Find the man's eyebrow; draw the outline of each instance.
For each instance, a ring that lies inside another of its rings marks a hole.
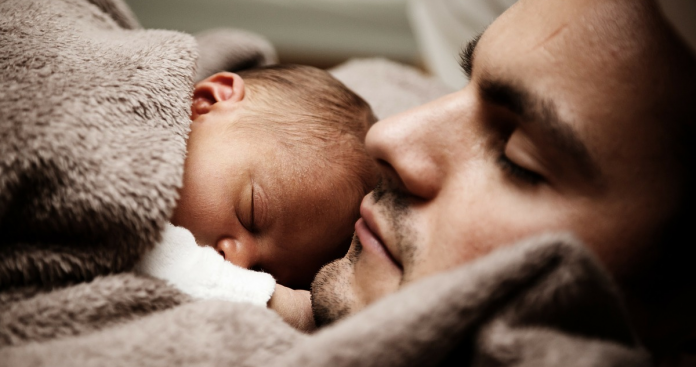
[[[483,34],[483,32],[481,32],[467,43],[467,45],[461,50],[459,63],[462,70],[469,80],[471,78],[473,70],[474,53],[479,41]]]
[[[507,109],[520,117],[523,123],[536,127],[548,136],[548,140],[557,149],[573,160],[580,173],[592,180],[600,180],[601,172],[598,166],[592,158],[586,146],[567,122],[563,121],[560,117],[553,101],[539,97],[530,92],[508,83],[483,78],[479,83],[480,92],[484,101]]]

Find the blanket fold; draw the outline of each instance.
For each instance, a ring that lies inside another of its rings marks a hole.
[[[236,29],[220,28],[205,31],[195,34],[200,56],[197,67],[196,82],[200,81],[217,72],[224,71],[232,72],[277,63],[278,58],[274,48],[268,40],[254,33]]]
[[[561,360],[563,366],[649,366],[649,357],[639,344],[629,325],[619,298],[612,282],[582,245],[567,235],[546,235],[501,249],[485,257],[451,271],[430,277],[382,300],[356,315],[327,328],[298,344],[290,351],[274,359],[273,366],[435,366],[439,365],[526,366],[557,366]]]
[[[123,273],[104,277],[98,277],[89,282],[48,292],[33,292],[12,298],[12,292],[3,292],[0,296],[0,347],[12,345],[21,345],[30,342],[40,342],[64,337],[84,334],[124,323],[158,311],[165,310],[187,302],[191,299],[163,281],[128,273]]]
[[[619,299],[610,280],[581,245],[566,236],[546,236],[501,249],[481,259],[412,284],[400,292],[384,298],[363,311],[311,335],[301,334],[282,322],[272,311],[249,305],[210,301],[191,303],[104,330],[81,336],[0,349],[0,358],[15,366],[71,365],[92,366],[166,366],[174,364],[207,365],[212,362],[238,366],[435,366],[440,365],[509,366],[649,366],[649,358],[637,341],[628,324]],[[530,300],[534,302],[533,311],[553,310],[549,314],[530,312]],[[586,308],[588,298],[596,307]]]

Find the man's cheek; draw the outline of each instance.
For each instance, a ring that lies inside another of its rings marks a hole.
[[[355,295],[352,286],[352,277],[353,269],[351,263],[344,258],[335,261],[324,266],[318,273],[311,287],[312,309],[317,326],[321,326],[329,324],[354,312],[361,308],[356,305]]]

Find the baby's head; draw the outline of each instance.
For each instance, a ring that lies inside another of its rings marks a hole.
[[[349,246],[362,197],[376,184],[377,176],[374,164],[365,151],[363,141],[367,130],[375,118],[368,104],[323,70],[305,66],[279,65],[238,73],[218,73],[196,85],[193,98],[191,131],[188,142],[183,185],[172,222],[191,231],[200,245],[212,246],[229,261],[245,268],[263,270],[272,274],[279,283],[291,287],[307,288],[319,268],[325,263],[343,255]]]

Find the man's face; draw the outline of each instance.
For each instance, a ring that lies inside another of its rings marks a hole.
[[[347,256],[323,268],[312,285],[314,310],[319,322],[326,322],[357,310],[412,281],[471,260],[525,237],[549,231],[570,231],[586,243],[613,274],[620,278],[640,268],[661,228],[675,213],[682,190],[680,171],[671,151],[670,129],[659,123],[661,116],[655,113],[655,87],[660,86],[660,73],[636,61],[649,55],[632,37],[633,22],[614,15],[624,13],[611,2],[575,1],[552,2],[520,1],[488,28],[474,49],[470,84],[463,90],[375,124],[366,137],[367,151],[378,161],[385,177],[381,186],[364,199],[354,241]]]

